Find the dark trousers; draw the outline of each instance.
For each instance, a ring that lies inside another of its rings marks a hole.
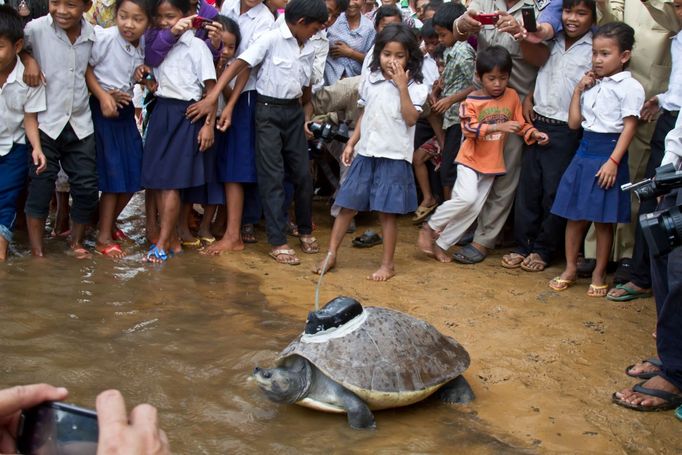
[[[272,246],[287,244],[287,220],[282,209],[285,202],[284,181],[285,171],[294,185],[294,195],[296,219],[300,234],[309,235],[312,231],[312,199],[313,191],[312,178],[309,171],[307,143],[303,129],[304,113],[298,100],[279,100],[259,95],[256,108],[255,120],[256,126],[256,161],[258,184],[265,218],[268,241]]]
[[[449,127],[445,131],[444,147],[442,151],[441,164],[439,171],[442,186],[453,188],[457,176],[455,160],[461,144],[462,133],[460,123]]]
[[[25,185],[28,173],[28,164],[29,160],[28,149],[25,144],[14,144],[8,154],[0,157],[0,236],[4,237],[7,241],[12,241],[12,232],[15,223],[17,208],[17,202],[21,192]]]
[[[640,224],[638,222],[635,228],[633,253],[631,262],[632,268],[630,276],[630,281],[640,288],[648,289],[652,286],[650,259],[648,246],[643,236]],[[665,152],[665,137],[675,126],[677,115],[667,111],[663,111],[658,120],[655,129],[650,145],[651,152],[645,173],[645,178],[652,178],[655,174],[655,169],[660,166],[662,160]],[[656,209],[657,205],[657,199],[643,200],[640,203],[638,215],[650,213]]]
[[[668,254],[660,257],[651,259],[652,283],[657,309],[657,324],[656,335],[657,353],[662,363],[661,374],[664,378],[682,390],[682,246],[679,246]],[[678,191],[678,197],[669,195],[662,202],[660,208],[663,209],[682,204],[682,191]]]
[[[514,251],[525,256],[533,252],[538,254],[548,264],[563,243],[566,220],[550,213],[562,175],[570,163],[579,145],[580,130],[572,130],[566,125],[559,125],[536,121],[536,127],[549,135],[550,140],[547,145],[534,144],[526,148],[523,155],[520,179],[516,194],[514,221],[514,235],[517,246]]]
[[[257,183],[243,183],[244,195],[244,201],[242,219],[242,225],[251,224],[257,224],[260,220],[262,216],[262,210],[259,191]]]
[[[68,176],[73,204],[71,211],[71,217],[74,222],[80,224],[88,224],[92,222],[97,209],[98,199],[98,179],[96,163],[95,140],[93,134],[79,140],[71,127],[68,123],[57,139],[52,139],[40,130],[40,140],[43,152],[47,160],[47,169],[38,176],[35,172],[35,167],[31,167],[29,174],[30,179],[25,211],[28,216],[39,219],[44,219],[48,216],[50,200],[55,189],[55,182],[61,165]]]

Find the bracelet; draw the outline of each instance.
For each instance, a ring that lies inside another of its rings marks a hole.
[[[460,31],[458,24],[459,20],[460,19],[458,19],[454,21],[455,29],[460,36],[466,36],[467,34]]]
[[[617,161],[611,156],[609,156],[609,160],[610,160],[618,166],[619,165],[619,161]]]

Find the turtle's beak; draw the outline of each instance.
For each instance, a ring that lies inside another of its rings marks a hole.
[[[256,367],[253,372],[254,376],[259,376],[265,379],[270,379],[272,375],[271,371],[266,369],[262,369],[258,367]]]

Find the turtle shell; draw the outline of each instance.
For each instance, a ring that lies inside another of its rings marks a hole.
[[[355,319],[347,323],[353,329],[345,330],[343,326],[334,334],[301,335],[280,353],[280,361],[294,354],[305,358],[331,379],[351,390],[365,400],[373,410],[408,405],[425,398],[447,382],[460,375],[469,366],[470,358],[466,350],[455,340],[442,334],[428,323],[397,311],[378,307],[366,307],[362,315],[356,318],[364,318],[359,323]]]

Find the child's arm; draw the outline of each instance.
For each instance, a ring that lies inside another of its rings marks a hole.
[[[592,87],[596,82],[594,73],[592,71],[588,71],[579,82],[576,86],[574,90],[569,108],[568,126],[572,129],[579,129],[583,119],[581,111],[581,97],[584,91]]]
[[[231,125],[231,118],[235,106],[243,89],[246,85],[250,76],[251,69],[247,66],[247,68],[241,71],[238,76],[233,90],[222,112],[217,126],[219,130],[226,131]],[[230,67],[234,66],[233,63]],[[220,84],[220,78],[218,82]]]
[[[301,102],[303,107],[304,113],[304,130],[306,137],[310,140],[314,138],[313,133],[308,129],[308,124],[312,119],[313,115],[312,92],[312,88],[309,84],[308,86],[302,88],[302,93]]]
[[[31,87],[36,87],[47,82],[38,63],[27,50],[22,50],[19,54],[20,59],[25,68],[23,78],[24,83]]]
[[[37,116],[37,112],[27,113],[24,114],[24,123],[25,135],[32,147],[32,161],[36,168],[36,175],[38,175],[46,169],[47,165],[47,161],[45,156],[42,151],[41,142],[40,144]]]
[[[395,83],[399,90],[400,96],[400,107],[402,116],[408,127],[411,127],[415,125],[419,117],[420,113],[415,107],[410,96],[408,89],[408,74],[402,67],[395,63],[393,63],[389,68],[389,75]]]
[[[168,53],[178,40],[183,33],[191,28],[192,16],[182,18],[170,29],[150,29],[145,32],[145,63],[152,67],[158,67],[163,61]]]
[[[364,114],[364,109],[360,109],[357,118],[354,131],[352,135],[347,142],[342,155],[342,161],[344,165],[348,166],[351,164],[354,154],[354,147],[358,142],[361,136],[361,121]]]
[[[635,134],[638,122],[636,116],[628,116],[623,119],[624,128],[619,138],[613,151],[606,162],[600,168],[595,177],[597,177],[599,186],[606,190],[610,188],[615,184],[618,167],[630,144]]]
[[[527,40],[520,41],[520,48],[522,52],[523,59],[528,63],[538,68],[542,67],[548,60],[550,56],[550,48],[546,45],[542,43],[533,43]],[[554,2],[558,0],[550,0]]]
[[[515,103],[513,116],[513,120],[517,122],[521,125],[520,129],[517,134],[523,137],[525,142],[529,145],[535,143],[536,141],[543,146],[549,142],[549,136],[545,133],[541,132],[534,127],[532,123],[526,121],[524,116],[521,102],[517,95],[517,99]]]
[[[443,114],[455,104],[464,101],[469,94],[474,91],[474,86],[472,85],[451,95],[440,99],[432,106],[432,110],[440,114]]]
[[[198,136],[199,150],[202,152],[206,150],[212,146],[214,142],[215,115],[208,115],[205,120],[204,124],[200,130]],[[209,90],[213,88],[215,84],[215,80],[208,80],[204,81],[206,89]]]
[[[96,79],[92,66],[88,65],[85,75],[86,83],[88,88],[91,92],[98,100],[104,117],[111,118],[118,117],[117,103],[113,96],[104,90]]]
[[[229,83],[234,77],[245,71],[250,75],[250,67],[245,61],[238,58],[222,73],[211,90],[209,90],[203,99],[189,106],[186,113],[187,117],[193,122],[216,111],[217,103],[218,98],[221,92]],[[218,128],[224,131],[222,123],[219,123]],[[235,87],[234,91],[240,94],[240,90]]]

